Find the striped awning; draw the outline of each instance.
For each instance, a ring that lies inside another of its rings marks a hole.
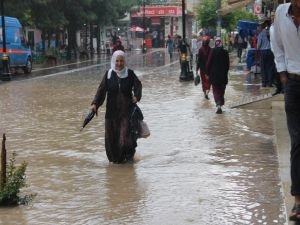
[[[217,14],[220,15],[225,15],[231,12],[236,9],[244,7],[253,2],[253,0],[227,0],[228,4],[227,6],[220,8],[222,9],[217,10]]]

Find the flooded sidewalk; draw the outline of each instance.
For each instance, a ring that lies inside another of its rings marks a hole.
[[[271,109],[231,108],[231,106],[245,96],[257,96],[269,93],[270,89],[260,89],[259,79],[235,68],[231,70],[229,85],[226,90],[224,113],[220,115],[216,114],[212,93],[209,100],[204,99],[200,86],[194,86],[193,82],[179,82],[179,63],[175,61],[169,62],[164,52],[146,56],[141,64],[138,58],[129,62],[143,83],[143,95],[140,106],[151,131],[151,137],[139,140],[134,164],[115,165],[108,163],[105,153],[104,142],[104,107],[99,108],[99,115],[80,133],[79,129],[106,68],[93,67],[88,70],[7,83],[0,85],[0,132],[7,134],[7,150],[17,152],[17,161],[28,161],[27,178],[28,186],[25,191],[34,192],[38,194],[31,206],[0,209],[0,224],[97,224],[117,225],[121,224],[140,225],[162,224],[167,225],[273,224],[286,224],[285,211],[278,168],[278,158],[274,142],[274,133],[272,122],[272,113]]]

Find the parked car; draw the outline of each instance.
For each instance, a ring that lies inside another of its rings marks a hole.
[[[5,22],[6,44],[6,52],[8,57],[8,61],[10,68],[22,68],[25,74],[31,73],[32,69],[32,52],[29,45],[26,41],[25,36],[24,38],[22,26],[17,18],[11,17],[5,17]],[[2,27],[2,23],[0,23],[0,59],[2,59],[3,47]],[[2,19],[0,15],[0,21]]]

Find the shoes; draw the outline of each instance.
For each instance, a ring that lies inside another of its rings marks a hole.
[[[205,94],[205,99],[209,100],[208,94]]]
[[[220,106],[218,106],[218,108],[216,112],[216,114],[222,114],[222,110]]]
[[[294,207],[293,207],[291,212],[289,216],[289,220],[294,221],[300,221],[300,205],[298,204],[296,205],[295,203]]]
[[[277,95],[281,93],[281,91],[277,89],[272,95],[273,96]]]

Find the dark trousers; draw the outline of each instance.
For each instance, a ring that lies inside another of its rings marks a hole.
[[[224,95],[225,95],[226,84],[220,84],[216,85],[212,84],[212,86],[213,94],[216,105],[217,106],[223,106],[225,103]]]
[[[237,55],[240,60],[241,60],[241,59],[243,48],[242,44],[238,44],[237,49]]]
[[[275,67],[274,61],[274,57],[272,52],[270,49],[266,49],[264,50],[260,50],[260,63],[261,73],[262,85],[264,86],[269,85],[267,86],[272,86],[273,81],[274,77],[274,65]]]
[[[282,84],[280,78],[280,74],[277,72],[275,72],[274,83],[275,81],[276,91],[278,92],[282,92],[283,91]]]
[[[287,117],[287,122],[291,143],[290,159],[291,165],[291,195],[296,196],[300,196],[300,81],[297,81],[289,79],[288,80],[285,87],[285,109]]]

